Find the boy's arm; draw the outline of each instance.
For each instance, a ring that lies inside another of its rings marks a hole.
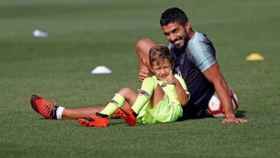
[[[182,80],[181,82],[176,78],[172,72],[172,70],[169,75],[166,79],[167,83],[172,84],[175,86],[176,91],[178,99],[178,100],[182,106],[185,106],[187,103],[189,99],[189,95],[190,96],[187,90],[187,88],[184,81]],[[183,84],[185,85],[182,85]]]
[[[179,81],[174,76],[175,81],[174,79],[175,82],[174,82],[178,98],[178,99],[183,107],[184,106],[185,106],[189,100],[189,93],[187,93],[186,89],[184,89]]]

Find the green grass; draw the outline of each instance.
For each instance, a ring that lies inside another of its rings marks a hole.
[[[266,157],[273,158],[279,158],[280,130],[280,95],[279,36],[280,17],[279,12],[280,2],[276,0],[265,1],[259,0],[219,0],[205,1],[201,0],[155,1],[104,0],[100,1],[80,0],[39,0],[1,0],[0,5],[0,122],[0,157],[29,157],[33,158],[58,157],[164,157],[203,157],[223,158],[227,157],[260,158]],[[161,43],[166,43],[159,27],[159,16],[161,11],[170,6],[180,6],[188,13],[195,29],[205,33],[214,41],[217,50],[219,63],[226,78],[239,95],[241,106],[238,113],[248,117],[249,123],[241,125],[221,125],[221,119],[205,119],[189,120],[175,123],[141,126],[130,128],[119,120],[114,120],[111,127],[105,129],[85,128],[80,126],[74,121],[51,121],[42,119],[30,109],[29,100],[30,95],[34,93],[53,99],[68,107],[78,107],[82,105],[93,105],[107,102],[120,87],[129,87],[136,88],[139,84],[137,80],[137,63],[134,46],[137,39],[147,36]],[[114,71],[111,75],[94,76],[90,74],[91,69],[98,65],[106,65]],[[262,52],[266,60],[260,62],[245,62],[245,56],[254,51]],[[45,39],[32,38],[32,31],[38,28],[48,31],[49,37]]]

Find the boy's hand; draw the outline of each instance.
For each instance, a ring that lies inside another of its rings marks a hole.
[[[165,79],[165,80],[167,83],[168,84],[174,84],[176,81],[176,79],[172,72],[172,69],[169,74]]]

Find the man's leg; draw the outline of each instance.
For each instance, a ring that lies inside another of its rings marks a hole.
[[[140,39],[136,44],[136,52],[138,59],[138,67],[139,69],[138,74],[138,78],[139,80],[143,80],[145,78],[150,75],[150,70],[149,55],[149,51],[152,47],[156,45],[156,43],[150,39],[148,38],[142,38],[144,39]]]

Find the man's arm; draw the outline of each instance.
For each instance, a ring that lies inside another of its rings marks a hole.
[[[218,63],[217,63],[215,64],[214,64],[204,71],[203,72],[204,76],[213,84],[216,92],[220,100],[225,112],[225,118],[223,121],[223,123],[244,123],[248,121],[246,119],[238,118],[235,115],[232,104],[231,99],[231,93],[229,87],[222,74],[219,67]]]

